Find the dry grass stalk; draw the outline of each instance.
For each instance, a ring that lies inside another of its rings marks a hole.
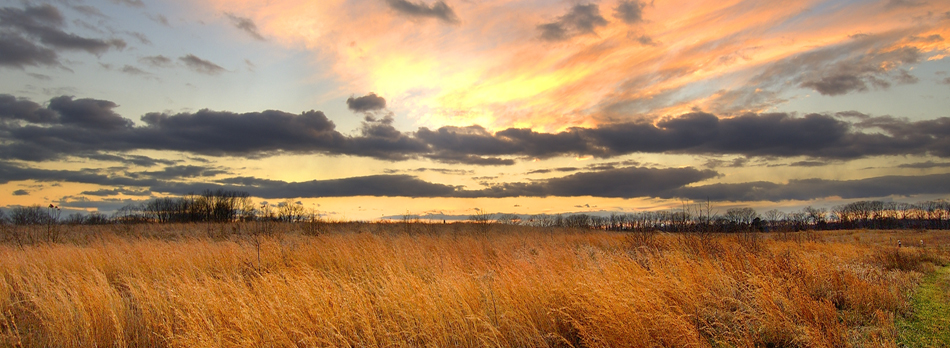
[[[825,242],[763,238],[752,240],[726,236],[633,235],[595,231],[508,229],[487,233],[461,225],[414,229],[426,233],[406,233],[399,224],[328,226],[317,235],[290,224],[273,226],[284,230],[244,237],[252,228],[209,229],[201,225],[138,226],[136,231],[85,228],[68,232],[69,244],[0,245],[0,346],[301,346],[514,346],[539,347],[676,346],[750,346],[829,347],[894,343],[893,318],[908,311],[906,296],[927,269],[947,255],[942,249],[893,248],[832,233]],[[928,238],[948,238],[947,232],[929,232]]]

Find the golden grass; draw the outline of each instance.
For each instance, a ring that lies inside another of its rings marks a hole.
[[[894,317],[908,314],[908,295],[925,273],[948,254],[937,246],[895,248],[886,245],[883,235],[901,239],[914,232],[819,233],[808,238],[712,236],[668,234],[652,235],[524,228],[496,229],[486,233],[469,225],[336,225],[315,236],[302,233],[304,225],[270,226],[281,230],[263,237],[247,234],[259,225],[142,225],[131,227],[71,227],[60,244],[0,245],[0,346],[149,346],[362,346],[431,347],[516,346],[520,347],[731,346],[831,347],[895,344]],[[913,236],[945,241],[949,232],[928,232]]]

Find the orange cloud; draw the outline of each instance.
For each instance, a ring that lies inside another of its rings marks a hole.
[[[558,0],[546,5],[499,0],[481,1],[445,1],[459,18],[457,23],[405,16],[382,1],[298,0],[272,2],[244,0],[209,0],[214,8],[254,20],[263,34],[289,46],[302,45],[329,59],[342,95],[374,91],[387,98],[391,107],[426,126],[479,124],[491,129],[513,126],[549,131],[635,117],[647,117],[681,113],[697,107],[728,112],[761,111],[782,100],[777,93],[794,85],[787,82],[805,78],[807,71],[779,71],[774,66],[811,52],[829,50],[828,57],[809,56],[817,66],[836,63],[856,54],[883,54],[907,47],[922,53],[925,59],[942,58],[950,48],[950,21],[937,15],[950,11],[950,4],[937,2],[915,7],[898,7],[877,3],[831,3],[815,1],[664,1],[643,7],[643,23],[628,24],[613,15],[617,1],[598,2],[598,12],[609,24],[596,27],[593,34],[575,35],[563,41],[552,42],[540,39],[539,25],[560,19],[570,8]],[[863,35],[877,35],[880,41],[837,53],[833,49],[859,39]],[[883,76],[906,65],[908,61],[884,59],[877,74]],[[819,79],[823,71],[811,71],[812,79]],[[787,79],[785,85],[778,83],[765,78]]]

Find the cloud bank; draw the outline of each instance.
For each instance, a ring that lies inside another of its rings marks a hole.
[[[508,165],[518,158],[546,158],[558,156],[592,156],[603,158],[639,153],[715,155],[721,154],[769,157],[805,157],[844,160],[883,155],[930,155],[950,158],[950,118],[914,121],[886,116],[873,116],[852,112],[798,116],[786,113],[751,113],[729,118],[721,118],[709,113],[695,112],[657,120],[614,123],[589,128],[573,127],[561,132],[547,133],[520,128],[509,128],[493,133],[480,126],[420,128],[414,132],[401,132],[393,127],[391,118],[368,119],[355,135],[342,134],[323,112],[311,110],[297,114],[273,110],[245,113],[205,110],[189,113],[148,113],[139,119],[145,125],[138,125],[112,111],[117,105],[111,101],[64,96],[52,98],[46,107],[31,101],[9,95],[0,96],[0,158],[30,161],[45,161],[70,156],[86,157],[100,155],[102,151],[164,150],[212,156],[266,157],[283,153],[344,155],[361,156],[393,161],[427,157],[441,162],[481,165]],[[384,99],[371,95],[348,100],[350,108],[356,110],[374,110],[384,105]]]

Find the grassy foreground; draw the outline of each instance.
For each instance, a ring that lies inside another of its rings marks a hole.
[[[913,309],[913,315],[897,322],[901,332],[899,339],[900,345],[906,347],[950,347],[950,267],[944,267],[927,276],[922,284],[916,291],[911,301]]]
[[[702,347],[735,346],[810,347],[897,346],[899,337],[896,322],[914,314],[909,295],[948,255],[949,232],[813,232],[763,236],[749,235],[651,234],[494,227],[491,231],[471,225],[352,224],[315,232],[305,226],[226,225],[144,225],[129,227],[77,227],[55,244],[0,244],[0,346],[126,347],[279,346],[445,347],[450,346],[588,347],[655,346]],[[914,241],[897,250],[894,240]]]

